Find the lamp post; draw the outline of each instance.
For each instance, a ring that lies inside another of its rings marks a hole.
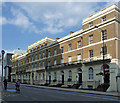
[[[3,62],[5,51],[3,50],[1,51],[2,55],[2,84],[1,82],[2,86],[2,90],[3,88]]]
[[[102,36],[103,46],[102,50],[103,56],[102,54],[103,58],[103,68],[104,80],[104,84],[106,83],[105,80],[106,82],[105,77],[105,61],[104,63],[105,59],[105,52],[104,48],[105,50],[104,39],[105,39],[104,36],[105,35]],[[101,30],[102,33],[103,31],[103,30],[99,28],[97,27],[99,26],[95,26],[95,28],[97,28]],[[105,92],[105,88],[104,86],[104,90]]]
[[[82,64],[83,62],[83,37],[81,37],[82,43]]]

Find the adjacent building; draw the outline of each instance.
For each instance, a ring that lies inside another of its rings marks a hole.
[[[5,63],[4,70],[4,75],[5,79],[7,79],[10,83],[11,79],[11,72],[12,62],[11,61],[13,53],[6,53],[4,60],[5,61],[4,65]]]
[[[117,91],[117,86],[116,77],[119,72],[120,74],[120,28],[120,8],[116,5],[114,4],[84,19],[83,20],[82,25],[82,29],[76,32],[70,32],[70,34],[62,38],[56,38],[56,40],[49,37],[46,37],[41,40],[40,40],[29,46],[28,45],[28,50],[26,53],[22,54],[19,53],[12,55],[12,66],[11,81],[15,81],[18,79],[20,79],[22,83],[27,83],[43,85],[56,86],[80,88],[89,89],[98,89],[98,90],[104,87],[108,91]]]

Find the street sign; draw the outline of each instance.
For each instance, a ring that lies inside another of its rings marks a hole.
[[[0,52],[3,54],[6,52],[3,50]]]

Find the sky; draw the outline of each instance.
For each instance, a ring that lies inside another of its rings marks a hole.
[[[53,39],[57,38],[61,38],[65,36],[69,35],[70,31],[72,31],[74,32],[79,30],[82,29],[82,19],[83,19],[106,7],[114,3],[112,2],[83,2],[85,1],[77,2],[31,2],[28,0],[26,1],[28,2],[3,2],[1,3],[0,1],[0,13],[1,11],[0,18],[0,30],[2,35],[0,35],[0,50],[1,48],[3,49],[7,52],[11,52],[15,49],[19,48],[25,50],[27,50],[29,45],[33,44],[33,43],[38,41],[47,36],[53,38]]]

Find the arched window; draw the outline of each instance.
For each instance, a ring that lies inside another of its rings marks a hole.
[[[72,72],[73,71],[69,70],[69,78],[72,78]]]
[[[88,74],[89,80],[93,80],[93,74],[94,76],[93,72],[93,68],[91,66],[88,71]]]

